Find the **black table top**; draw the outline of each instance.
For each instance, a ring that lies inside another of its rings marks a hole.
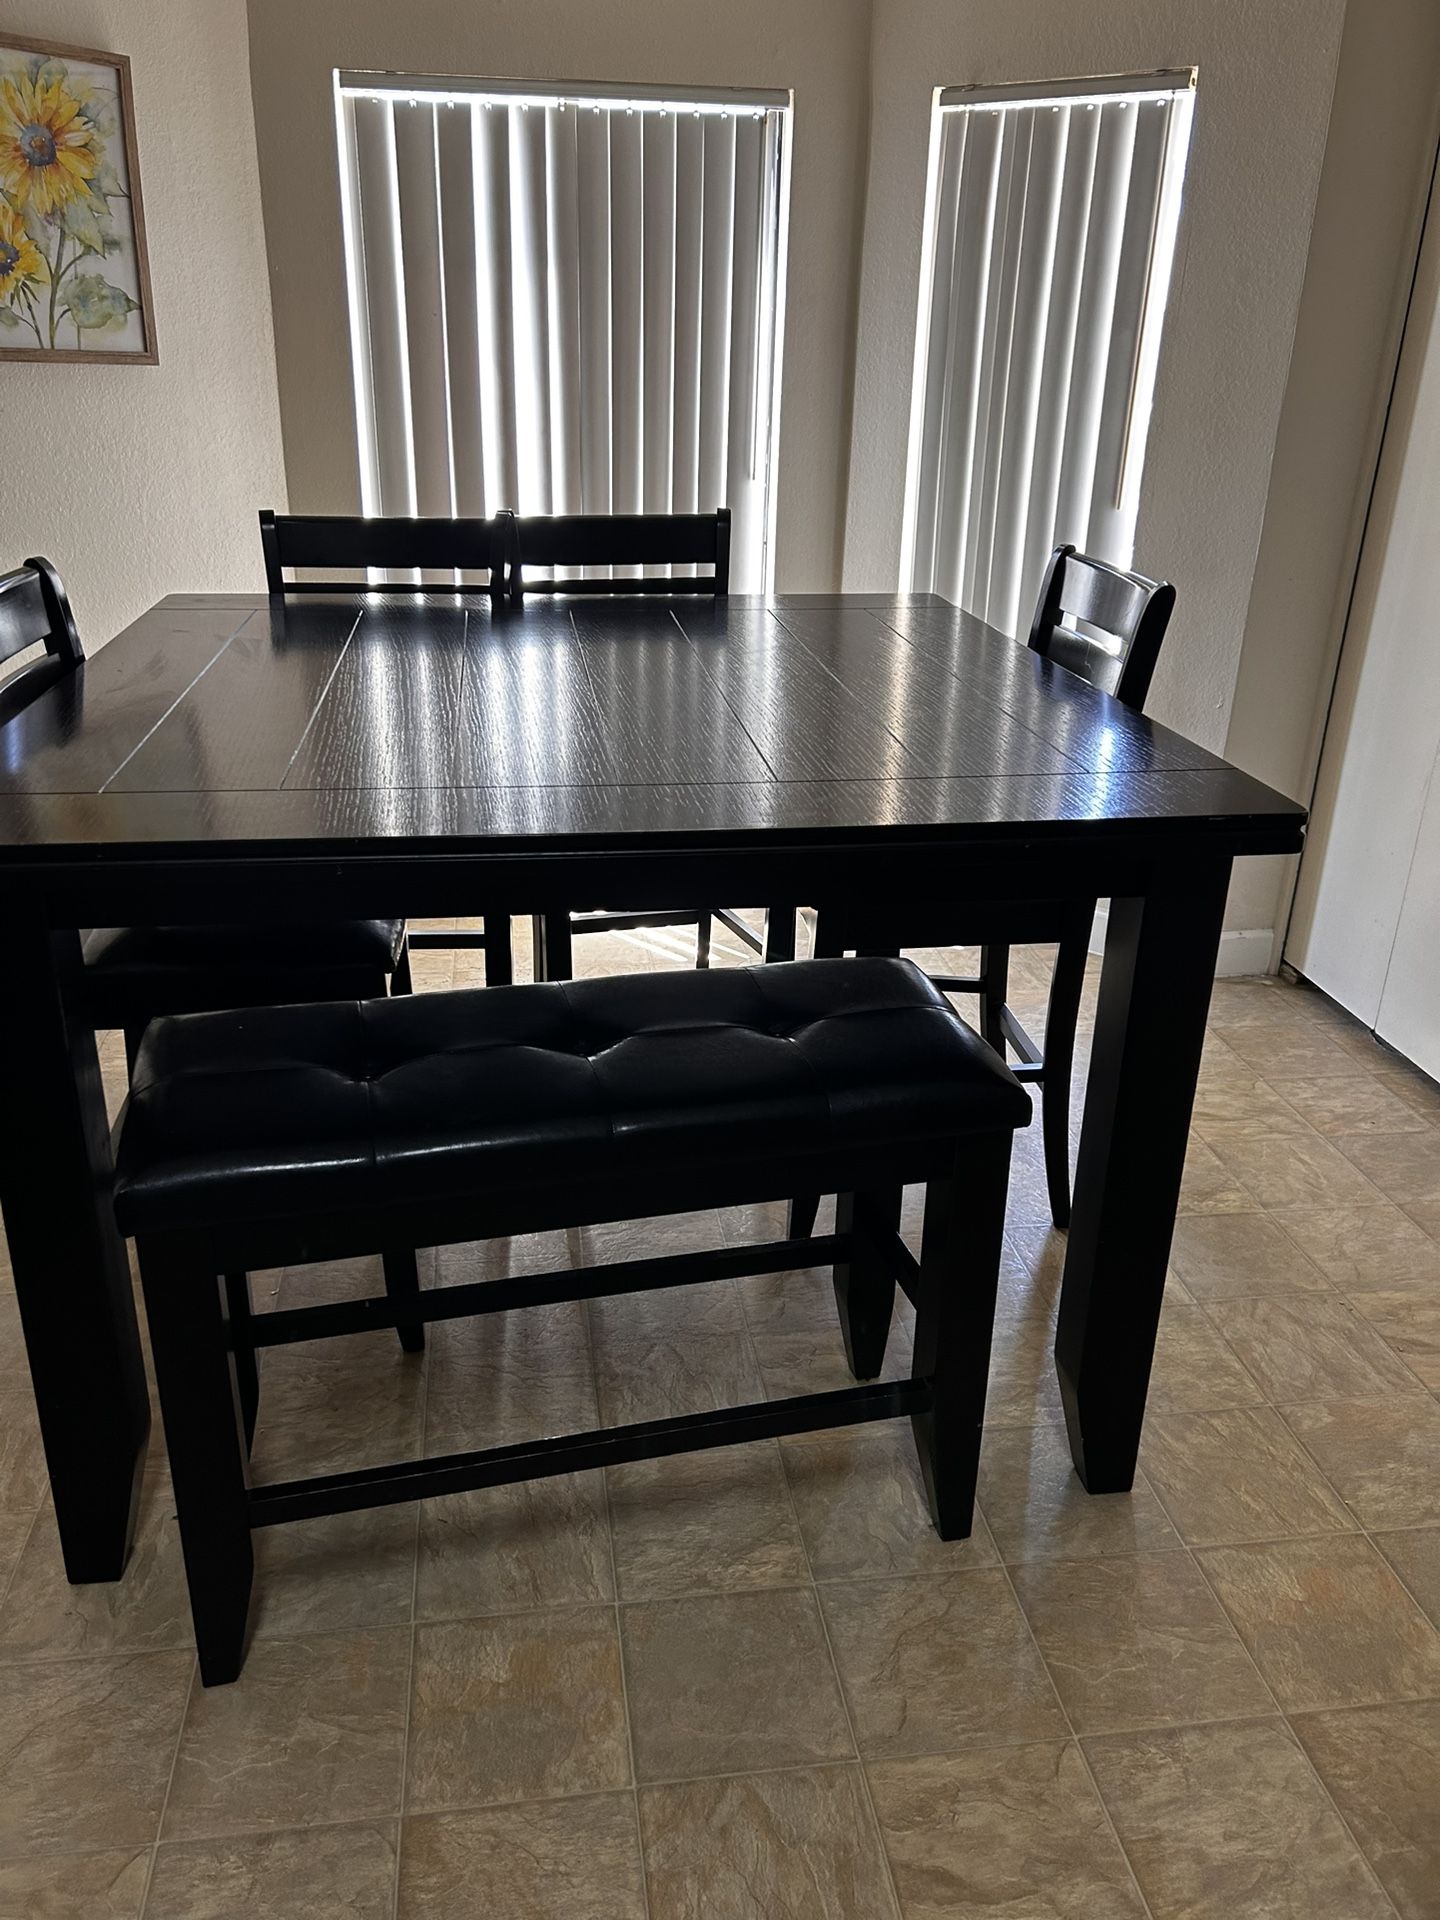
[[[831,847],[895,835],[957,844],[1175,834],[1236,854],[1296,851],[1305,810],[1196,745],[1130,710],[934,596],[529,601],[523,610],[494,612],[482,596],[327,596],[174,595],[160,603],[0,732],[0,866],[177,857],[262,849],[268,858],[361,848],[414,855],[548,844],[674,848],[756,836]]]

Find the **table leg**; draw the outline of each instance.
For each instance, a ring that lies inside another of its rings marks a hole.
[[[66,1571],[72,1583],[114,1580],[123,1572],[130,1544],[151,1416],[128,1261],[111,1209],[113,1166],[95,1037],[86,1025],[65,1019],[61,982],[80,970],[80,936],[16,916],[8,928],[0,959],[5,1097],[0,1103],[0,1197]]]
[[[1056,1338],[1056,1359],[1073,1460],[1085,1487],[1095,1494],[1128,1490],[1133,1480],[1231,865],[1229,858],[1178,864],[1145,895],[1111,902]]]

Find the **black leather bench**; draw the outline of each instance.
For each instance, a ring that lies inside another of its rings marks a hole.
[[[912,963],[883,959],[812,962],[159,1019],[143,1037],[121,1133],[114,1206],[123,1232],[136,1236],[204,1683],[232,1680],[240,1670],[252,1573],[252,1527],[858,1421],[909,1415],[938,1532],[951,1539],[970,1532],[1012,1132],[1031,1118],[1026,1092]],[[249,1485],[245,1439],[255,1417],[254,1349],[337,1334],[816,1264],[831,1261],[846,1352],[860,1380],[880,1373],[897,1281],[917,1305],[912,1379],[263,1486]],[[243,1270],[775,1199],[812,1188],[841,1194],[835,1234],[431,1290],[401,1304],[386,1296],[250,1317],[245,1286],[216,1281]],[[917,1263],[898,1235],[899,1188],[928,1183],[922,1257]]]

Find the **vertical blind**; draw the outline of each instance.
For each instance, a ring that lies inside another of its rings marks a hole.
[[[1177,224],[1194,89],[1189,74],[1053,88],[940,92],[936,100],[917,334],[901,586],[940,593],[1010,633],[1028,621],[1048,554],[1064,541],[1125,567],[1131,564],[1140,477]]]
[[[367,514],[484,515],[503,507],[531,513],[707,511],[726,503],[732,510],[732,586],[740,592],[764,587],[783,277],[783,167],[788,95],[682,101],[497,88],[446,81],[338,74],[337,114],[363,508]]]

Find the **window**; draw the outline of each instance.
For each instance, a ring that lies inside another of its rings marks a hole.
[[[1131,564],[1141,474],[1176,234],[1193,96],[1193,72],[1060,86],[940,90],[935,99],[917,335],[902,561],[902,588],[937,592],[1011,633],[1028,621],[1048,553],[1063,541],[1124,567]]]
[[[732,511],[732,583],[736,591],[760,590],[770,577],[772,477],[783,303],[789,95],[770,93],[679,98],[409,77],[337,74],[337,122],[363,510],[369,514],[482,515],[506,506],[524,512]]]

